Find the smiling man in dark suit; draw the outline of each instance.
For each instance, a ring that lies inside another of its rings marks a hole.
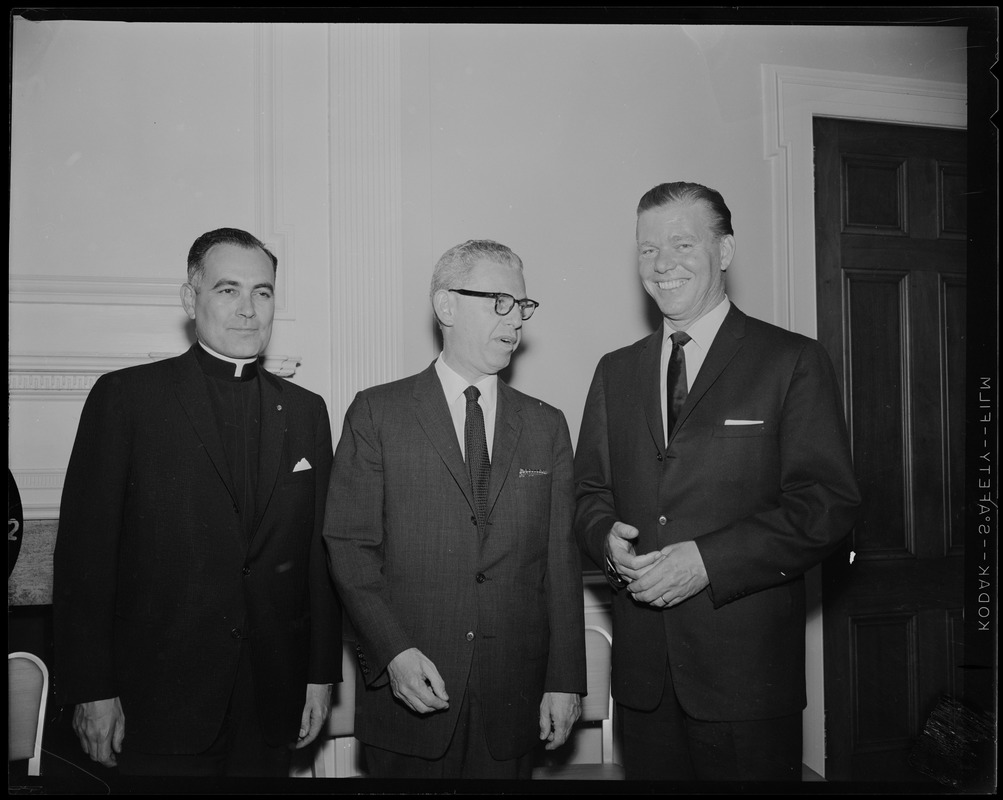
[[[859,501],[836,380],[828,357],[817,342],[746,316],[725,297],[725,273],[736,251],[730,212],[720,194],[701,185],[681,182],[658,185],[643,196],[637,210],[638,265],[643,286],[659,307],[665,322],[654,334],[601,358],[589,391],[576,456],[576,534],[583,549],[605,570],[613,587],[613,691],[622,721],[627,778],[659,780],[800,780],[802,710],[805,705],[805,598],[803,573],[828,555],[850,530]]]
[[[55,678],[60,702],[76,705],[73,726],[85,752],[96,761],[135,775],[288,775],[290,747],[303,747],[316,737],[330,709],[331,685],[341,679],[341,609],[326,567],[321,528],[332,455],[330,424],[324,399],[262,370],[258,359],[271,337],[277,260],[258,239],[241,230],[226,228],[205,233],[191,246],[187,281],[181,289],[182,306],[194,322],[198,342],[182,356],[107,374],[95,383],[83,410],[64,485],[54,562]]]
[[[551,750],[564,742],[578,714],[586,683],[580,562],[573,538],[573,457],[568,428],[561,411],[508,387],[496,374],[507,365],[537,304],[526,297],[521,261],[508,247],[481,239],[453,247],[437,262],[431,286],[432,305],[443,336],[443,353],[426,370],[414,376],[360,392],[348,410],[333,469],[325,528],[333,572],[357,636],[361,680],[357,685],[356,735],[363,743],[369,774],[378,778],[529,778],[537,740]]]

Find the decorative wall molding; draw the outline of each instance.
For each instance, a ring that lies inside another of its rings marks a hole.
[[[294,226],[284,224],[283,213],[284,182],[283,171],[285,166],[282,135],[284,62],[280,25],[256,23],[254,27],[254,42],[257,64],[253,109],[254,115],[250,128],[254,133],[255,171],[254,175],[257,236],[263,241],[278,259],[281,277],[276,286],[276,319],[295,319],[294,306],[296,275],[293,239]]]
[[[13,274],[9,277],[9,303],[49,303],[180,307],[180,288],[182,281],[163,281],[150,279],[132,278],[117,279],[104,277],[74,276],[33,276]]]
[[[179,353],[154,352],[145,354],[89,353],[10,354],[9,359],[8,381],[10,398],[27,400],[46,399],[79,399],[85,397],[100,376],[111,371],[173,357]],[[266,370],[280,377],[293,377],[301,360],[298,356],[268,354],[263,358],[263,365]]]
[[[816,332],[813,139],[812,122],[814,116],[837,117],[869,121],[955,128],[967,127],[967,92],[966,85],[835,71],[767,65],[761,65],[764,109],[764,157],[773,167],[773,212],[775,268],[774,321],[780,326],[814,337]]]
[[[256,220],[257,231],[251,231],[261,239],[278,258],[282,277],[277,286],[275,319],[293,320],[296,276],[292,225],[284,225],[282,199],[284,165],[281,134],[283,65],[280,26],[275,24],[254,23],[254,93],[248,128],[254,132],[254,163],[248,166],[254,176]],[[168,281],[155,278],[115,278],[106,276],[34,275],[12,273],[9,277],[9,303],[30,303],[180,307],[180,286],[183,281],[183,265],[179,265],[179,279]]]
[[[11,472],[18,488],[25,520],[58,519],[60,502],[65,475],[65,469],[12,469]]]
[[[331,207],[330,250],[332,257],[331,277],[332,353],[335,365],[332,378],[332,418],[340,419],[358,390],[401,377],[403,343],[402,318],[403,255],[402,250],[402,125],[400,24],[383,24],[339,24],[329,26]]]

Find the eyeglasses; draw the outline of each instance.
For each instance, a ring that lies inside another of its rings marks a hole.
[[[512,295],[506,293],[486,292],[462,289],[449,289],[448,291],[466,296],[494,298],[495,302],[494,309],[497,315],[506,316],[515,305],[519,306],[522,319],[527,320],[531,317],[539,305],[537,301],[529,299],[516,300]]]

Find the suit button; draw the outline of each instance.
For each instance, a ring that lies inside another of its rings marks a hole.
[[[235,639],[241,639],[241,630],[235,627],[231,631],[231,637]]]
[[[656,459],[658,462],[662,462],[663,460],[663,456],[660,452],[656,455]]]
[[[471,632],[467,632],[466,637],[465,637],[467,641],[471,641],[474,639],[475,635],[472,631]]]
[[[477,525],[477,521],[476,516],[471,516],[470,519],[471,523],[476,526]]]
[[[235,514],[239,514],[239,510],[237,505],[235,503],[232,508],[232,509]]]
[[[246,576],[250,574],[251,570],[251,568],[250,567],[245,565],[242,570],[242,574]]]
[[[658,519],[658,523],[663,526],[667,524],[667,517],[663,515],[661,515]]]
[[[481,583],[483,583],[486,579],[485,575],[482,573],[478,573],[475,578],[476,582]]]

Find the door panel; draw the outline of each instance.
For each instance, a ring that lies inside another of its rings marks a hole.
[[[964,411],[966,284],[965,132],[819,118],[815,122],[818,337],[833,358],[842,383],[855,464],[864,500],[862,515],[844,549],[823,566],[827,780],[922,781],[925,777],[907,764],[909,753],[940,696],[964,691],[961,672],[963,579]]]

